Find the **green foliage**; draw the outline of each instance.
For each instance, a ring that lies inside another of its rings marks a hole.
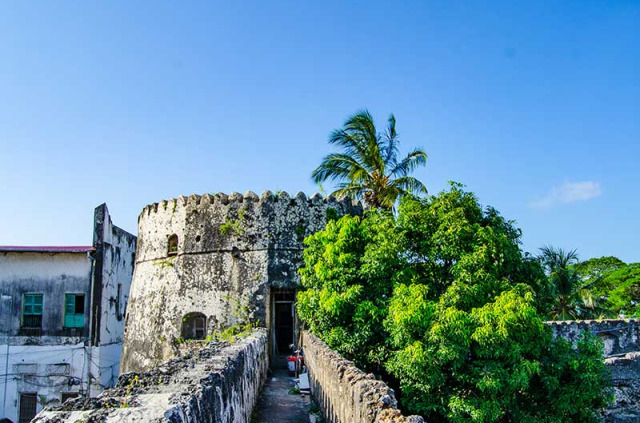
[[[446,306],[443,301],[425,304],[418,310],[406,308],[406,298],[397,302],[394,296],[386,325],[405,336],[394,337],[393,344],[396,348],[388,365],[389,371],[400,380],[403,404],[412,411],[435,421],[464,422],[582,422],[595,420],[595,410],[606,405],[604,367],[599,342],[593,339],[582,339],[576,352],[564,339],[552,340],[550,328],[545,326],[533,303],[533,295],[528,286],[520,285],[505,291],[481,307],[465,310]],[[416,330],[415,326],[420,326],[427,330]]]
[[[611,311],[605,306],[602,294],[598,294],[595,289],[596,285],[605,286],[602,282],[602,277],[587,277],[578,270],[582,268],[583,272],[590,271],[591,276],[598,272],[593,265],[598,265],[594,260],[578,264],[578,257],[576,251],[565,251],[560,248],[546,246],[541,249],[540,261],[545,268],[548,278],[548,285],[552,295],[552,302],[548,314],[549,319],[558,320],[587,319],[612,317]]]
[[[620,268],[609,273],[604,276],[602,285],[614,288],[610,293],[606,304],[608,308],[617,314],[621,314],[627,317],[640,317],[640,263],[634,263]]]
[[[359,365],[380,364],[380,348],[384,341],[381,330],[386,313],[386,302],[392,291],[392,279],[394,270],[400,270],[401,261],[393,254],[399,249],[391,244],[396,240],[392,232],[394,228],[392,217],[381,212],[372,211],[365,220],[357,216],[346,216],[339,220],[329,222],[326,230],[305,238],[306,248],[304,252],[306,267],[300,270],[302,285],[307,289],[299,293],[297,307],[301,318],[306,321],[313,332],[319,335],[333,348],[353,358]],[[357,322],[358,331],[348,331],[345,326],[345,322]]]
[[[298,293],[298,311],[309,329],[338,351],[366,369],[389,373],[399,386],[401,404],[410,412],[420,414],[432,422],[587,422],[595,420],[595,411],[607,402],[607,381],[599,342],[591,338],[581,339],[575,350],[563,339],[552,340],[550,328],[543,324],[543,314],[551,304],[552,296],[540,261],[520,250],[520,231],[491,207],[483,210],[473,193],[465,192],[461,184],[452,183],[449,191],[421,200],[407,197],[401,202],[397,217],[381,211],[369,211],[364,218],[348,216],[328,223],[326,229],[306,238],[305,266],[300,272],[304,290]]]
[[[219,227],[219,232],[223,235],[225,235],[229,233],[235,234],[239,234],[243,233],[243,228],[242,228],[239,220],[230,219]]]
[[[232,343],[238,338],[242,338],[250,334],[254,328],[258,327],[260,321],[251,321],[249,303],[247,300],[241,300],[228,295],[224,297],[231,305],[231,313],[237,320],[239,322],[226,328],[221,331],[216,331],[211,335],[207,337],[206,342],[211,342],[211,340],[215,340],[224,341]]]
[[[164,260],[157,261],[153,262],[153,266],[158,266],[163,269],[167,267],[173,267],[176,256],[175,255],[173,256],[169,256]]]
[[[617,258],[612,256],[606,256],[608,257],[593,258],[579,263],[575,265],[575,270],[582,281],[587,284],[595,283],[592,289],[595,295],[599,296],[606,295],[613,287],[601,283],[602,279],[608,274],[622,267],[627,266],[624,262]]]
[[[337,220],[339,217],[337,210],[335,208],[329,207],[326,211],[326,220],[327,222],[335,220]]]
[[[329,137],[329,143],[342,149],[342,153],[332,153],[325,157],[322,162],[312,173],[312,179],[319,184],[327,180],[338,181],[338,189],[332,193],[339,197],[363,199],[368,206],[391,209],[399,198],[407,194],[427,194],[426,187],[416,178],[409,176],[416,168],[426,164],[427,155],[422,149],[413,149],[403,160],[398,160],[399,140],[395,127],[396,121],[394,116],[390,115],[385,133],[378,133],[372,117],[368,111],[364,110],[350,117],[341,129],[334,130]]]

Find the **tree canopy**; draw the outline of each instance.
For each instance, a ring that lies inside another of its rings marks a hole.
[[[610,291],[615,287],[604,282],[604,277],[610,273],[627,265],[617,257],[607,256],[606,257],[592,258],[575,265],[575,271],[584,284],[593,286],[591,287],[594,296],[599,297],[608,296]]]
[[[408,153],[404,158],[399,159],[399,138],[396,129],[396,120],[393,114],[389,116],[387,128],[383,133],[379,133],[370,113],[365,110],[355,114],[346,120],[342,128],[334,130],[329,137],[329,143],[340,148],[341,152],[327,155],[312,173],[312,178],[317,184],[328,180],[338,182],[337,189],[332,193],[339,197],[347,197],[364,200],[365,204],[372,207],[392,208],[398,199],[407,194],[426,194],[427,190],[423,183],[410,175],[416,168],[426,164],[427,154],[421,149],[417,148]]]
[[[382,210],[371,210],[363,217],[346,216],[328,224],[326,229],[306,238],[305,267],[300,270],[303,289],[298,295],[298,313],[309,329],[341,353],[366,369],[389,375],[400,388],[400,402],[410,412],[420,414],[432,422],[594,422],[596,412],[609,398],[600,342],[588,336],[581,339],[574,349],[564,338],[552,339],[550,328],[543,324],[543,313],[550,303],[547,280],[540,261],[520,250],[521,231],[492,208],[482,208],[476,197],[453,182],[449,191],[422,199],[407,197],[402,200],[396,216]]]
[[[607,298],[606,306],[617,314],[627,317],[640,317],[640,263],[636,263],[623,266],[604,275],[602,283],[603,286],[612,287]]]

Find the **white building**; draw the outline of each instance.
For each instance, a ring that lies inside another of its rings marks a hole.
[[[117,379],[124,331],[124,315],[128,298],[135,259],[136,237],[112,224],[106,205],[95,208],[93,245],[76,247],[28,247],[0,246],[0,418],[7,418],[14,422],[29,422],[44,406],[56,404],[76,395],[95,396],[105,388],[112,386]]]

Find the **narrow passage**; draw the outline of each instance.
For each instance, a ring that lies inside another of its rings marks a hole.
[[[308,395],[303,396],[299,394],[290,394],[289,392],[295,385],[294,378],[288,375],[286,360],[282,357],[277,357],[272,365],[270,377],[265,384],[257,403],[252,422],[257,423],[310,423],[309,413],[310,399]]]

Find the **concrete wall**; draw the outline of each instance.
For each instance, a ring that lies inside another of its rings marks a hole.
[[[207,318],[207,334],[237,324],[240,317],[234,311],[234,303],[241,302],[249,307],[249,317],[263,326],[270,326],[271,318],[270,304],[272,291],[281,288],[297,288],[299,281],[297,270],[302,263],[303,240],[305,236],[324,228],[328,210],[332,209],[339,215],[350,213],[361,213],[361,208],[349,200],[339,202],[332,198],[323,199],[319,194],[308,199],[302,192],[293,198],[284,192],[277,195],[266,191],[260,198],[250,191],[244,195],[238,193],[183,197],[146,206],[139,218],[138,244],[135,268],[127,317],[121,371],[138,371],[152,366],[177,354],[183,317],[189,313],[203,313]],[[178,235],[178,247],[175,255],[168,254],[168,240],[171,235]]]
[[[128,374],[122,375],[116,388],[106,391],[99,399],[90,401],[80,400],[47,410],[39,414],[34,423],[54,423],[86,421],[117,422],[150,421],[181,423],[249,423],[261,388],[267,376],[268,360],[266,329],[258,328],[249,336],[232,344],[211,344],[190,355],[170,360],[142,374]]]
[[[48,404],[60,403],[62,392],[79,392],[85,389],[88,382],[87,373],[88,365],[85,342],[89,332],[89,317],[91,261],[86,253],[1,252],[0,257],[0,307],[2,342],[0,346],[0,365],[3,376],[0,380],[0,417],[7,417],[14,421],[18,419],[20,393],[38,393],[37,411]],[[43,293],[42,329],[21,329],[22,302],[24,293]],[[64,293],[81,293],[85,295],[85,324],[83,328],[64,329]]]
[[[44,247],[39,252],[11,251],[0,252],[0,314],[2,341],[0,345],[0,362],[4,376],[0,381],[0,418],[7,417],[14,421],[18,419],[20,393],[37,393],[39,411],[43,406],[60,403],[62,393],[79,393],[89,396],[98,394],[106,387],[113,386],[117,378],[124,332],[124,316],[133,270],[136,237],[113,225],[105,204],[95,208],[93,248],[87,247],[85,252],[50,252],[57,250]],[[21,329],[22,302],[24,293],[43,293],[42,329]],[[64,328],[64,293],[85,294],[84,326],[80,328]]]
[[[41,410],[44,406],[61,404],[62,393],[80,393],[87,385],[87,374],[86,369],[88,365],[85,345],[81,342],[77,344],[53,345],[12,345],[7,348],[6,344],[0,347],[0,361],[3,373],[5,369],[5,362],[8,375],[5,385],[5,378],[0,379],[0,416],[10,418],[13,422],[18,422],[19,398],[21,393],[37,393],[38,399],[37,410]]]
[[[319,404],[327,421],[331,423],[370,423],[375,422],[418,423],[424,422],[423,418],[418,416],[404,417],[397,409],[397,403],[394,392],[384,382],[374,379],[373,375],[365,373],[356,367],[353,362],[346,360],[339,354],[328,347],[325,343],[315,336],[305,331],[303,335],[304,360],[309,372],[312,394]]]
[[[18,345],[28,343],[34,345],[56,345],[62,343],[74,344],[79,342],[79,337],[89,336],[89,321],[85,318],[84,329],[63,329],[65,293],[85,294],[85,312],[89,307],[91,263],[86,253],[60,253],[0,252],[0,293],[12,300],[3,300],[0,311],[4,324],[0,326],[1,334],[11,336],[11,344]],[[22,302],[24,293],[43,293],[42,330],[21,329]],[[62,336],[70,338],[58,338]]]
[[[99,392],[105,387],[113,386],[117,378],[121,356],[124,333],[125,313],[129,296],[135,260],[136,237],[114,225],[109,214],[106,204],[102,204],[95,209],[94,216],[94,227],[93,244],[96,249],[94,256],[93,294],[92,301],[92,322],[91,343],[94,347],[91,352],[91,358],[90,362],[92,379],[92,390]]]

